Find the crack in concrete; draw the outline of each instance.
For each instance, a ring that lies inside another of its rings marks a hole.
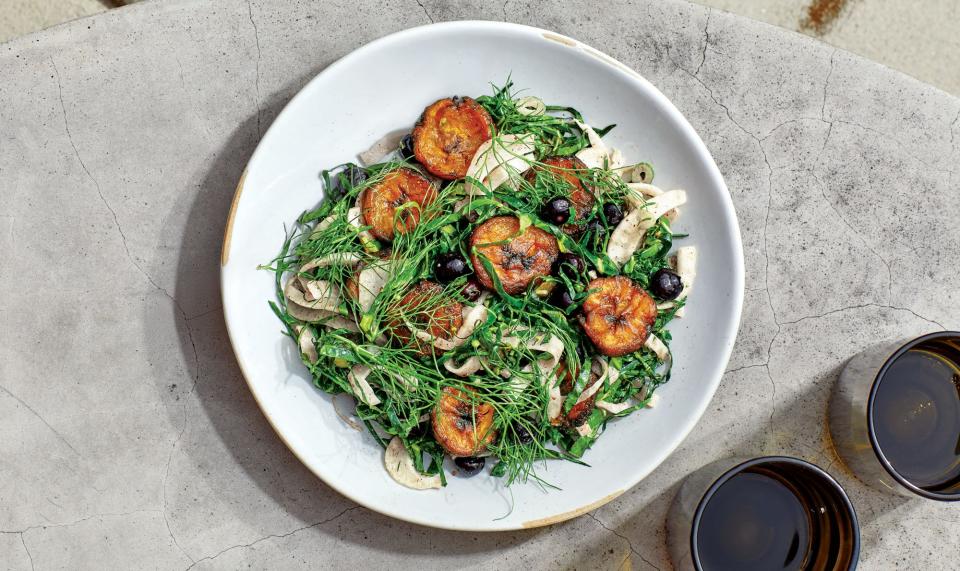
[[[30,564],[31,570],[35,570],[34,561],[31,554],[29,549],[26,544],[22,533],[20,533],[19,536],[22,545],[26,554],[27,554]]]
[[[228,547],[213,555],[204,557],[196,561],[183,571],[188,571],[200,563],[206,561],[211,561],[232,550],[244,548],[249,548],[268,539],[274,539],[285,538],[305,530],[314,528],[334,521],[349,512],[361,507],[357,505],[346,509],[331,517],[310,525],[304,526],[283,534],[273,534],[265,536],[247,544],[241,544]]]
[[[751,138],[755,140],[767,170],[767,189],[768,197],[764,221],[763,232],[764,274],[764,290],[777,330],[771,339],[767,349],[767,357],[764,366],[768,366],[773,344],[780,333],[780,323],[777,318],[776,309],[772,301],[769,289],[769,270],[770,260],[768,240],[769,221],[772,208],[773,189],[772,178],[774,171],[765,150],[762,139],[735,120],[728,106],[720,101],[709,86],[697,74],[692,74],[674,61],[677,68],[687,74],[704,88],[714,102],[723,109],[730,122]],[[767,136],[769,136],[777,129],[790,121],[786,121],[773,129]]]
[[[120,235],[125,252],[132,265],[143,275],[154,288],[160,292],[172,302],[183,322],[193,352],[195,373],[190,393],[194,391],[200,375],[199,355],[186,312],[175,297],[158,284],[154,280],[138,263],[130,251],[125,234],[122,229],[116,212],[106,199],[99,183],[89,170],[82,158],[76,145],[71,131],[63,97],[62,79],[55,61],[50,59],[56,74],[60,104],[66,133],[77,160],[90,180],[94,183],[101,201],[112,215],[116,229]],[[184,423],[168,458],[162,487],[163,507],[160,511],[172,540],[188,559],[194,560],[181,546],[170,528],[166,513],[166,480],[169,473],[169,467],[175,449],[186,429],[187,423],[186,401],[184,401]],[[61,440],[77,454],[76,450],[38,414],[21,400],[4,388],[5,391],[26,406],[52,430],[56,433]],[[258,133],[259,131],[259,85],[258,87]],[[258,83],[259,81],[259,60],[258,62]]]
[[[597,518],[594,512],[587,512],[586,515],[596,522],[599,526],[615,535],[626,542],[631,552],[633,553],[643,561],[658,571],[661,571],[659,567],[655,565],[643,556],[640,552],[635,549],[631,540],[626,536],[617,530],[609,527],[601,520]]]
[[[823,152],[824,152],[829,141],[830,136],[831,136],[834,125],[834,121],[828,121],[828,129],[825,137],[824,142],[818,154],[817,161],[819,164],[819,160],[822,156]]]
[[[803,116],[781,122],[768,131],[764,136],[758,139],[763,142],[770,138],[780,129],[787,125],[798,123],[805,121],[810,121],[827,122],[817,117]]]
[[[41,524],[29,526],[21,530],[0,530],[0,534],[25,534],[30,531],[38,529],[63,528],[70,527],[96,518],[115,517],[124,517],[144,513],[159,513],[159,510],[153,509],[141,509],[128,512],[118,513],[105,513],[93,514],[80,519],[67,522]]]
[[[822,120],[826,122],[825,109],[828,96],[828,91],[829,83],[835,68],[835,57],[838,52],[838,48],[834,48],[830,57],[830,66],[823,88],[823,99],[820,112],[821,121]]]
[[[950,129],[950,133],[951,149],[953,154],[956,155],[958,150],[955,140],[955,132],[956,128],[960,122],[960,110],[958,110],[957,116],[951,124]],[[958,171],[955,167],[955,169],[950,171],[950,175],[949,182],[952,186],[954,177]]]
[[[854,234],[875,257],[880,260],[886,269],[887,273],[887,303],[892,302],[892,271],[890,265],[887,261],[871,244],[861,233],[857,231],[836,206],[832,202],[827,196],[824,183],[816,172],[809,172],[818,183],[820,193],[824,200],[837,217],[840,219],[850,232]]]
[[[192,321],[211,314],[217,312],[222,311],[222,306],[217,306],[217,307],[189,317],[188,316],[187,321]]]
[[[960,110],[958,110],[957,116],[951,124],[950,127],[950,137],[951,147],[954,153],[956,153],[957,149],[955,142],[955,132],[956,128],[960,122]]]
[[[870,308],[887,309],[897,311],[905,311],[924,321],[935,325],[944,330],[948,329],[944,325],[935,320],[923,316],[909,308],[891,305],[889,304],[866,303],[829,310],[821,314],[805,316],[794,320],[783,322],[782,325],[790,325],[813,319],[817,319],[838,313],[851,310]]]
[[[262,55],[259,37],[258,28],[253,16],[252,4],[252,0],[247,0],[248,13],[249,21],[253,28],[257,51],[255,84],[256,90],[257,126],[258,139],[262,136],[261,121],[261,102],[260,79],[260,68]]]
[[[434,19],[433,18],[421,0],[416,0],[416,2],[420,7],[430,22],[431,23],[435,23]]]
[[[772,209],[773,188],[772,183],[773,169],[769,162],[765,149],[763,148],[762,141],[757,141],[759,147],[768,171],[767,181],[768,185],[768,197],[765,214],[762,237],[764,250],[764,285],[773,318],[779,329],[779,324],[776,317],[776,311],[772,301],[769,290],[769,273],[770,259],[768,239],[769,231],[769,222]]]
[[[66,437],[49,424],[44,417],[18,396],[5,387],[0,384],[0,389],[19,403],[42,422],[54,435],[76,455],[80,457],[80,454],[66,438]]]
[[[161,512],[167,531],[176,547],[193,563],[197,562],[180,544],[171,528],[167,514],[167,499],[166,488],[173,456],[187,428],[188,422],[186,403],[184,403],[183,412],[184,410],[184,418],[183,425],[178,436],[174,442],[169,453],[161,485],[162,501]],[[197,381],[199,380],[199,372]]]
[[[692,75],[697,77],[702,67],[704,65],[710,41],[709,31],[709,27],[713,12],[712,8],[707,8],[707,17],[704,29],[704,45],[700,61],[696,69]]]
[[[55,61],[51,57],[50,61],[55,71],[57,81],[59,98],[65,131],[76,158],[88,178],[94,183],[100,200],[111,214],[116,228],[119,234],[127,257],[132,264],[149,282],[155,289],[159,291],[171,301],[177,309],[186,324],[187,318],[186,313],[178,301],[164,288],[159,285],[142,267],[130,251],[126,236],[119,222],[118,216],[115,210],[105,198],[100,184],[87,167],[74,141],[65,107],[61,76]],[[196,369],[199,369],[199,360],[194,340],[188,326],[188,336],[193,349]]]
[[[162,290],[143,270],[136,261],[130,252],[126,237],[120,225],[117,213],[105,198],[100,185],[96,178],[92,175],[82,158],[75,143],[69,124],[64,102],[61,75],[55,62],[52,58],[50,61],[54,68],[57,79],[59,99],[66,133],[71,146],[80,165],[87,176],[94,184],[100,199],[112,215],[116,227],[121,236],[123,246],[127,256],[136,268],[158,289]],[[169,298],[169,294],[164,291]]]
[[[852,121],[841,119],[833,119],[830,123],[834,122],[859,128],[865,131],[873,133],[885,140],[898,140],[899,135],[891,135],[873,127],[866,126]],[[938,168],[925,161],[925,160],[909,152],[904,152],[903,156],[907,157],[919,163],[928,169],[934,172],[952,174],[949,169]],[[902,151],[906,147],[900,147]]]
[[[767,366],[767,363],[761,363],[757,364],[753,364],[747,365],[724,371],[724,375],[731,374],[755,368],[758,368]]]
[[[178,56],[175,55],[175,59],[178,66],[179,77],[182,89],[186,91],[185,81],[184,77],[182,64]]]
[[[764,367],[771,385],[771,408],[768,423],[770,427],[770,434],[774,434],[773,430],[774,424],[774,418],[776,411],[776,398],[777,390],[776,383],[774,380],[770,371],[769,362]]]
[[[509,21],[506,8],[510,0],[504,0],[504,1],[501,7],[502,14],[505,22]]]

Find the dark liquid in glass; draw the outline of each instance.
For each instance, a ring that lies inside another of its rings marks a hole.
[[[918,487],[931,492],[952,493],[960,492],[960,367],[960,346],[957,339],[946,338],[926,341],[901,354],[892,362],[878,382],[872,411],[875,438],[882,454],[901,476]]]
[[[851,562],[854,527],[841,495],[815,473],[802,466],[780,462],[771,462],[748,468],[722,484],[706,502],[697,532],[696,547],[702,568],[706,571],[725,570],[786,571],[809,570],[847,570]]]

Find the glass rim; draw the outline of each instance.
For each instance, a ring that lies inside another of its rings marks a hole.
[[[860,533],[860,524],[853,504],[843,487],[827,472],[815,464],[799,458],[787,456],[762,456],[745,460],[728,469],[711,484],[701,498],[693,515],[690,538],[691,555],[694,568],[698,571],[704,571],[700,558],[699,548],[697,538],[704,509],[718,489],[736,475],[749,468],[764,464],[783,463],[799,466],[811,472],[831,488],[835,490],[843,501],[843,505],[851,519],[853,534],[853,541],[851,549],[851,563],[847,571],[852,571],[856,569],[858,564],[861,544]]]
[[[914,484],[896,470],[883,452],[877,439],[875,431],[874,408],[878,388],[885,374],[890,367],[898,358],[911,349],[927,341],[943,338],[954,338],[960,341],[960,332],[947,330],[922,335],[905,343],[895,350],[884,362],[878,371],[872,382],[867,402],[867,416],[868,434],[872,448],[878,460],[888,474],[909,491],[921,497],[937,501],[947,502],[960,501],[960,490],[954,493],[944,493],[925,490]]]

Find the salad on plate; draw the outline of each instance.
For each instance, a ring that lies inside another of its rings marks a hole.
[[[654,168],[646,162],[629,162],[602,138],[615,126],[594,129],[573,107],[547,105],[539,98],[514,92],[510,81],[489,96],[441,98],[427,107],[410,133],[389,135],[360,155],[361,165],[350,163],[322,171],[323,196],[319,206],[302,214],[285,238],[280,254],[266,268],[276,274],[277,301],[270,301],[320,391],[350,394],[356,401],[355,415],[384,449],[384,470],[400,484],[415,489],[441,488],[449,476],[466,477],[485,470],[508,483],[531,480],[549,485],[536,471],[548,459],[585,463],[585,453],[603,433],[608,422],[654,405],[655,389],[669,380],[671,363],[669,322],[682,315],[695,277],[696,248],[672,246],[685,236],[670,229],[687,197],[684,190],[662,190],[653,184]]]

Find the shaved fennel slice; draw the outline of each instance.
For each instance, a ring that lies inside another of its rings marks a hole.
[[[380,294],[386,285],[389,277],[392,272],[392,265],[389,261],[380,262],[364,267],[360,272],[358,278],[358,304],[364,313],[370,310],[376,297]]]
[[[335,265],[354,265],[361,261],[361,257],[358,253],[343,252],[338,253],[334,253],[314,259],[301,266],[298,271],[301,274],[308,272],[313,269],[320,267],[325,267]]]
[[[330,329],[344,329],[353,332],[360,332],[359,328],[355,322],[339,315],[331,315],[328,319],[324,319],[320,324]]]
[[[587,422],[583,423],[575,428],[576,432],[581,436],[586,437],[592,436],[593,430]]]
[[[539,370],[541,384],[545,385],[552,382],[551,387],[551,403],[553,398],[552,389],[557,385],[555,376],[550,374],[560,362],[560,358],[564,350],[563,341],[551,334],[545,341],[542,337],[526,340],[526,347],[534,351],[544,352],[548,355],[537,360],[536,364]],[[511,389],[518,394],[529,386],[531,380],[514,375],[510,382]],[[506,345],[516,348],[523,342],[516,336],[508,336],[501,339]],[[532,364],[527,364],[521,371],[525,373],[531,373],[535,370]],[[519,328],[514,331],[521,331],[527,328]]]
[[[612,403],[607,401],[599,400],[596,403],[596,407],[601,409],[609,413],[616,415],[633,406],[630,402]]]
[[[487,319],[487,308],[485,304],[490,295],[488,292],[483,292],[477,301],[475,305],[465,308],[463,312],[463,323],[456,333],[454,339],[460,342],[457,346],[463,344],[473,333],[477,325],[478,325]]]
[[[619,377],[620,373],[618,369],[609,365],[607,359],[600,357],[594,359],[590,369],[598,376],[597,380],[581,393],[576,402],[578,404],[594,396],[605,383],[608,384],[615,382]]]
[[[655,201],[646,204],[629,212],[611,234],[608,245],[607,254],[610,259],[619,265],[629,260],[642,241],[646,231],[663,215],[686,202],[686,193],[682,190],[672,190],[657,197]]]
[[[363,365],[354,365],[348,373],[347,378],[356,398],[362,402],[370,406],[378,406],[381,402],[366,379],[371,372],[370,367]]]
[[[684,299],[689,295],[696,277],[697,253],[696,247],[690,246],[677,248],[676,257],[676,268],[681,280],[683,288],[677,299]],[[675,314],[678,317],[683,317],[685,308],[681,307]]]
[[[448,351],[459,347],[465,343],[468,338],[472,335],[475,328],[478,324],[486,319],[487,309],[483,302],[487,299],[485,291],[478,303],[466,310],[463,323],[451,339],[442,338],[433,335],[427,331],[417,328],[407,320],[404,321],[406,327],[414,334],[416,338],[430,344],[434,347],[444,351]]]
[[[550,387],[549,392],[549,399],[547,409],[547,416],[549,420],[554,420],[559,416],[562,410],[563,396],[561,393],[559,382],[553,382]]]
[[[622,153],[619,148],[615,148],[611,147],[608,156],[608,169],[615,170],[621,168],[624,164],[624,159]]]
[[[480,189],[477,181],[491,191],[495,189],[512,177],[524,172],[529,168],[534,156],[534,139],[532,135],[514,135],[510,134],[492,138],[486,141],[480,146],[471,161],[466,174],[466,192],[468,198],[472,198]]]
[[[579,128],[587,135],[588,141],[591,147],[606,150],[608,149],[607,145],[591,126],[580,121],[575,121]]]
[[[294,328],[297,334],[297,341],[300,349],[301,355],[307,359],[311,363],[315,363],[320,359],[314,341],[312,329],[309,326],[297,325]]]
[[[389,154],[398,149],[401,141],[408,131],[404,130],[396,130],[385,135],[378,140],[367,150],[357,155],[363,166],[368,166],[380,162]]]
[[[515,101],[516,109],[521,115],[530,116],[539,116],[544,114],[546,110],[546,106],[542,100],[537,97],[531,96],[526,96]]]
[[[300,280],[295,275],[290,277],[284,289],[284,295],[287,300],[287,309],[291,316],[302,321],[315,322],[336,312],[339,307],[339,293],[333,285],[329,288],[323,288],[330,294],[329,298],[325,297],[321,299],[307,300]],[[319,292],[320,286],[315,286]]]
[[[560,361],[560,358],[564,350],[563,342],[557,337],[551,334],[546,341],[538,340],[532,340],[526,345],[530,350],[544,352],[547,356],[537,360],[537,364],[541,372],[549,372],[556,368]]]
[[[622,153],[617,149],[607,146],[602,139],[591,126],[576,120],[576,123],[587,136],[590,146],[580,150],[576,155],[588,168],[608,168],[612,170],[620,169],[624,163]]]
[[[320,280],[301,281],[304,288],[304,299],[311,304],[322,304],[320,305],[313,305],[312,308],[318,308],[333,312],[338,309],[340,301],[339,289],[331,282]]]
[[[384,456],[384,464],[387,472],[396,482],[409,488],[418,490],[431,489],[437,489],[442,487],[440,475],[427,476],[420,473],[416,470],[412,458],[399,437],[394,437],[386,448]]]
[[[330,227],[337,217],[336,215],[332,215],[325,218],[316,224],[315,228],[309,234],[307,239],[311,240],[317,237],[317,235],[325,230]]]
[[[457,365],[451,360],[445,361],[444,366],[447,371],[455,375],[462,377],[468,376],[478,371],[483,367],[483,363],[482,359],[476,356],[472,356],[459,365]]]
[[[287,311],[290,316],[300,321],[310,323],[317,322],[331,315],[329,311],[318,309],[310,309],[291,302],[287,304]]]
[[[668,347],[656,336],[652,334],[649,334],[644,344],[644,346],[654,352],[661,361],[667,361],[670,355]]]
[[[359,205],[350,208],[347,212],[347,219],[350,224],[359,230],[363,225],[362,211]],[[359,232],[358,236],[362,244],[374,243],[377,241],[368,230],[363,230]],[[358,205],[359,203],[359,196],[358,198]]]
[[[635,183],[626,183],[626,186],[635,193],[648,197],[654,197],[662,195],[665,191],[653,184],[633,182]],[[626,200],[631,209],[641,207],[642,203],[635,194],[628,195]]]

